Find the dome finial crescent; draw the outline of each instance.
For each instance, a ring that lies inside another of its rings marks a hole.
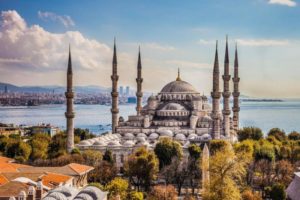
[[[180,74],[180,68],[178,68],[178,75],[176,79],[176,81],[181,81]]]

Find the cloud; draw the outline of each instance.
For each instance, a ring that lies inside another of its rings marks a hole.
[[[269,0],[268,3],[271,4],[276,4],[285,6],[294,7],[298,4],[293,0]]]
[[[47,12],[38,11],[38,17],[41,19],[46,21],[49,20],[57,22],[59,22],[65,26],[66,28],[70,27],[75,26],[75,24],[71,17],[67,15],[64,15],[62,16],[52,12],[49,12],[45,11]]]
[[[285,46],[289,44],[289,41],[287,40],[276,40],[260,39],[238,39],[235,41],[239,44],[237,45],[246,46]]]
[[[0,30],[0,62],[1,70],[16,69],[31,71],[43,71],[64,70],[66,66],[69,42],[71,44],[72,54],[72,59],[74,68],[84,70],[102,69],[109,65],[111,61],[112,50],[107,45],[85,37],[79,31],[70,31],[60,34],[48,32],[38,25],[28,26],[25,20],[14,10],[1,11]]]
[[[241,39],[236,39],[235,42],[236,42],[241,46],[255,46],[259,47],[259,46],[263,47],[270,46],[285,46],[290,44],[290,41],[288,40],[284,40],[260,39],[247,39],[239,38]],[[203,39],[199,40],[198,44],[205,45],[215,45],[216,41],[214,40],[201,40]]]

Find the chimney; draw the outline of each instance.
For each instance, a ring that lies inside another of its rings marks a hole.
[[[40,180],[37,184],[36,189],[36,200],[41,200],[43,195],[43,185],[41,181]]]
[[[26,200],[26,192],[22,190],[19,194],[18,196],[18,200]]]
[[[27,200],[35,200],[36,192],[35,188],[32,186],[30,186],[28,191],[28,195]]]

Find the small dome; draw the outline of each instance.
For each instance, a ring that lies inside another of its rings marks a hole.
[[[95,142],[94,141],[93,145],[100,146],[106,146],[106,143],[104,142],[105,141],[99,140]]]
[[[173,137],[173,132],[170,130],[160,130],[158,131],[157,131],[160,135],[161,136]]]
[[[90,146],[91,144],[88,140],[84,140],[78,143],[80,144],[78,145],[83,146]]]
[[[164,106],[161,110],[176,110],[177,111],[186,110],[185,107],[177,103],[168,103],[168,104]]]
[[[151,133],[149,137],[149,139],[154,140],[158,138],[160,136],[156,133]]]
[[[147,137],[144,133],[140,133],[136,136],[138,137],[142,137],[146,138]]]
[[[120,146],[122,145],[118,142],[120,141],[114,140],[116,141],[110,141],[108,144],[108,146],[112,146],[110,147],[115,146]]]
[[[148,99],[148,101],[153,101],[157,100],[157,97],[152,94]]]
[[[197,136],[197,135],[193,133],[188,135],[188,140],[196,138]]]
[[[137,147],[144,146],[148,147],[151,145],[146,141],[142,141],[144,142],[140,142],[136,144]]]
[[[129,140],[128,140],[124,142],[123,145],[123,146],[127,147],[131,147],[135,145],[135,143],[133,141]]]
[[[211,122],[212,120],[212,118],[210,116],[206,115],[204,116],[200,119],[202,123],[203,122]]]
[[[146,140],[146,138],[144,137],[137,137],[137,141],[140,142],[145,142]]]
[[[126,140],[130,140],[134,139],[134,135],[131,133],[125,133],[124,137]]]
[[[164,86],[160,93],[198,93],[194,87],[190,84],[187,82],[180,80],[175,81],[171,82]]]
[[[205,135],[204,133],[201,137],[202,140],[208,140],[212,139],[211,136],[211,134],[210,136],[207,132]]]
[[[180,133],[178,134],[176,134],[175,139],[178,140],[182,141],[186,140],[186,138],[184,134]]]

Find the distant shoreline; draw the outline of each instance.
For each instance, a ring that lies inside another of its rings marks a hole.
[[[285,102],[283,100],[279,99],[241,99],[242,102]]]

